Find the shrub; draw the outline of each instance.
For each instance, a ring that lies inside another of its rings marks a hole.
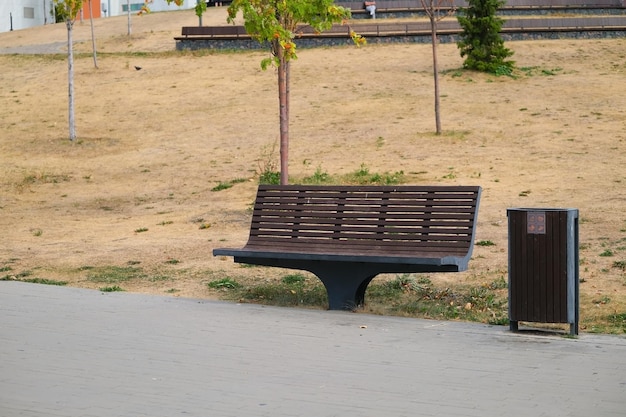
[[[468,8],[461,9],[458,21],[463,30],[457,45],[461,52],[461,56],[465,58],[463,68],[500,75],[511,75],[514,62],[505,60],[514,53],[505,47],[500,33],[504,20],[496,16],[496,10],[504,4],[504,0],[468,0]]]

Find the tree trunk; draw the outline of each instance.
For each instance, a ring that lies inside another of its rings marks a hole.
[[[439,135],[441,134],[440,105],[439,79],[438,74],[437,44],[438,43],[437,34],[437,20],[433,13],[430,17],[431,25],[432,46],[434,82],[435,96],[435,108],[436,130],[436,134]]]
[[[132,32],[131,15],[130,4],[130,0],[127,0],[127,35],[130,36]]]
[[[69,137],[70,141],[74,141],[76,138],[74,107],[74,84],[73,55],[73,38],[72,34],[73,30],[73,22],[67,19],[66,23],[68,34],[68,98],[69,106],[68,104],[69,122]]]
[[[281,166],[280,181],[281,185],[285,185],[288,184],[288,160],[289,138],[289,117],[288,106],[289,100],[288,96],[289,92],[288,85],[288,69],[289,65],[285,58],[284,50],[279,45],[277,49],[279,61],[278,70],[279,109],[280,129],[280,162]]]
[[[286,96],[286,108],[285,106],[286,111],[287,131],[289,130],[290,112],[290,64],[291,60],[285,62],[286,69],[285,74]]]
[[[92,45],[94,68],[98,68],[96,45],[95,37],[93,20],[92,9],[91,1],[89,0],[88,0],[89,8],[89,14],[91,30]]]

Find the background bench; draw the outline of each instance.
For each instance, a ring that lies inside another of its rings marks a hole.
[[[375,276],[381,273],[456,272],[466,270],[472,251],[481,188],[475,186],[344,186],[260,185],[254,205],[249,240],[242,249],[220,248],[213,251],[214,256],[234,256],[234,262],[306,270],[316,275],[327,289],[330,309],[351,309],[363,304],[366,287]]]
[[[358,23],[350,25],[334,25],[328,30],[317,34],[310,26],[302,26],[297,29],[297,37],[296,41],[300,47],[306,47],[306,41],[314,41],[308,45],[321,45],[320,41],[326,40],[331,42],[335,41],[339,44],[351,44],[350,31],[353,30],[360,35],[364,36],[372,42],[386,38],[410,39],[415,42],[415,37],[427,36],[430,41],[431,27],[429,22],[425,20],[420,21],[372,23]],[[556,33],[560,36],[567,33],[594,32],[617,33],[622,34],[626,29],[626,15],[618,16],[586,16],[576,17],[552,16],[541,18],[525,17],[505,18],[501,34],[525,34],[542,33],[551,34]],[[252,37],[248,34],[243,26],[234,26],[200,26],[182,27],[181,36],[173,38],[177,41],[177,49],[195,49],[194,44],[199,47],[221,47],[219,41],[235,41],[239,42],[252,41]],[[438,35],[454,35],[459,34],[463,31],[456,19],[449,19],[438,22]],[[246,46],[251,48],[260,47],[256,41]],[[230,43],[222,47],[241,47],[236,44]]]

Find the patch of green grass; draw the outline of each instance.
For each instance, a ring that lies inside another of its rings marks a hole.
[[[543,76],[552,76],[557,75],[564,70],[561,68],[554,68],[548,69],[537,66],[531,66],[529,67],[520,67],[519,70],[523,75],[528,76],[534,76],[538,75]]]
[[[327,184],[333,182],[333,178],[327,172],[322,170],[321,166],[318,166],[314,174],[308,177],[303,178],[302,183],[305,184]]]
[[[141,233],[146,232],[150,229],[144,227],[140,227],[142,228],[135,229],[135,233]]]
[[[605,295],[599,298],[593,299],[592,302],[593,304],[600,305],[608,304],[611,302],[611,298]]]
[[[607,249],[600,253],[599,256],[604,257],[610,257],[614,256],[614,253],[611,249]]]
[[[109,286],[100,288],[99,290],[103,292],[122,292],[126,291],[122,288],[116,285],[117,286]]]
[[[475,245],[480,246],[495,246],[495,244],[493,241],[489,240],[481,240],[475,243],[477,244]]]
[[[115,266],[104,266],[100,267],[92,267],[87,275],[87,280],[91,282],[98,283],[112,284],[130,281],[133,280],[146,278],[146,276],[141,268],[130,266],[123,267]]]
[[[494,74],[494,75],[499,76],[506,76],[513,77],[513,70],[514,69],[509,66],[505,65],[500,65],[495,69]]]
[[[42,278],[29,278],[27,279],[22,279],[19,281],[23,282],[39,284],[48,285],[61,286],[65,286],[69,283],[66,281],[62,281],[50,279]]]
[[[142,278],[145,280],[151,282],[159,282],[166,281],[172,279],[172,277],[167,275],[160,275],[156,274],[158,275],[146,275]]]
[[[208,287],[215,289],[236,289],[241,287],[242,286],[238,282],[233,279],[229,278],[223,278],[223,279],[212,281],[208,283]]]
[[[32,271],[30,271],[26,270],[16,274],[6,275],[4,277],[0,278],[0,281],[12,281],[16,280],[21,281],[26,277],[33,275]]]
[[[493,290],[506,289],[508,288],[508,281],[502,276],[493,281],[493,282],[489,284],[489,288]]]
[[[259,176],[259,183],[262,184],[271,184],[276,185],[280,183],[280,172],[278,171],[264,171],[266,172],[262,172]]]
[[[71,176],[64,174],[55,174],[44,172],[39,172],[41,173],[26,174],[22,180],[21,186],[35,185],[44,184],[55,184],[63,182],[67,182],[71,180]]]
[[[365,297],[367,311],[379,314],[408,316],[446,320],[454,319],[502,325],[508,324],[507,293],[506,295],[507,281],[501,277],[488,284],[471,286],[459,285],[452,287],[435,285],[427,276],[408,274],[401,274],[390,280],[380,282],[373,282],[368,286]],[[324,309],[328,307],[328,299],[326,289],[318,279],[308,279],[304,273],[286,274],[278,281],[256,285],[252,284],[241,285],[231,277],[210,282],[208,287],[229,290],[221,293],[224,299],[242,301],[281,306],[304,306]],[[358,306],[346,306],[353,309]]]
[[[82,266],[78,268],[78,271],[84,271],[93,270],[95,267],[87,265],[83,266]]]
[[[587,331],[592,333],[613,334],[626,334],[626,312],[616,312],[611,314],[590,319],[583,318],[583,322],[582,324]]]
[[[407,314],[414,316],[428,318],[433,318],[449,320],[458,319],[459,317],[460,308],[456,306],[439,303],[434,303],[427,300],[420,299],[416,299],[402,305],[398,310],[401,310]]]
[[[606,317],[606,319],[613,328],[619,332],[620,328],[622,333],[626,333],[626,312],[622,313],[618,313],[612,314]]]
[[[622,260],[623,261],[617,261],[613,262],[612,267],[615,268],[623,270],[621,271],[626,271],[626,261]]]
[[[264,146],[261,150],[261,154],[258,160],[258,166],[257,173],[260,184],[271,184],[275,185],[280,183],[280,177],[281,175],[279,169],[277,153],[277,142],[272,142],[274,143]]]
[[[453,179],[457,178],[457,174],[454,172],[454,168],[452,167],[449,168],[449,172],[445,175],[442,176],[443,179]]]
[[[306,277],[302,274],[297,273],[293,274],[285,275],[286,276],[282,277],[281,282],[288,285],[301,284],[305,283]]]
[[[393,280],[380,284],[372,283],[368,288],[366,294],[366,302],[369,308],[387,314],[391,314],[448,320],[456,319],[494,324],[508,324],[508,313],[506,297],[498,291],[504,284],[498,281],[486,286],[471,286],[439,287],[435,285],[427,278],[423,277],[416,279],[409,274],[405,274],[397,277]]]
[[[214,192],[228,189],[233,187],[233,185],[240,183],[247,181],[246,180],[242,178],[239,178],[231,180],[225,182],[221,182],[210,190]]]
[[[249,288],[242,292],[240,299],[266,304],[281,306],[307,306],[312,307],[327,308],[328,304],[328,300],[326,290],[322,284],[318,282],[308,285],[302,282],[297,282],[289,284],[282,282],[279,284],[263,284]]]
[[[553,69],[542,69],[541,74],[541,75],[545,75],[550,76],[557,75],[557,73],[562,71],[562,69],[560,68],[555,68]]]
[[[368,185],[393,185],[402,183],[404,180],[404,171],[398,171],[394,173],[384,172],[386,173],[372,173],[365,164],[361,164],[360,168],[341,177],[341,183],[345,184]]]
[[[401,294],[413,292],[421,294],[425,294],[429,292],[432,286],[432,282],[427,277],[420,277],[416,278],[411,274],[403,274],[396,276],[394,280],[387,281],[382,284],[372,284],[367,288],[368,298],[368,303],[370,298],[373,300],[379,299],[380,301],[391,300],[398,297]]]
[[[210,190],[214,192],[219,191],[231,188],[233,185],[232,183],[228,182],[221,182]]]

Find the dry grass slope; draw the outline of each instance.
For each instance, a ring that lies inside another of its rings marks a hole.
[[[126,290],[199,297],[219,297],[221,290],[208,288],[207,283],[229,276],[243,283],[275,281],[282,271],[238,267],[229,260],[211,257],[212,247],[244,244],[259,166],[267,162],[267,150],[278,138],[275,74],[258,68],[264,51],[176,53],[173,39],[183,25],[197,24],[192,10],[133,18],[133,36],[127,38],[125,17],[96,21],[100,69],[95,69],[91,60],[88,24],[77,25],[76,92],[78,143],[67,142],[67,66],[64,55],[0,54],[0,233],[0,278],[26,276],[67,281],[72,285],[93,288],[118,285]],[[430,45],[395,45],[301,50],[292,70],[291,170],[295,181],[318,171],[338,176],[364,167],[375,173],[404,171],[406,184],[476,184],[484,187],[476,239],[494,244],[476,247],[469,272],[427,278],[444,286],[487,285],[507,276],[507,207],[574,207],[580,209],[582,321],[584,331],[603,330],[612,317],[624,317],[626,306],[626,39],[509,42],[519,69],[516,79],[461,71],[462,62],[455,45],[441,45],[443,135],[435,137]],[[57,25],[0,34],[0,52],[14,52],[19,48],[62,51],[66,28]],[[211,8],[204,24],[225,23],[225,8]],[[132,268],[132,279],[100,277],[112,268]],[[243,179],[226,190],[210,191],[220,183]]]

